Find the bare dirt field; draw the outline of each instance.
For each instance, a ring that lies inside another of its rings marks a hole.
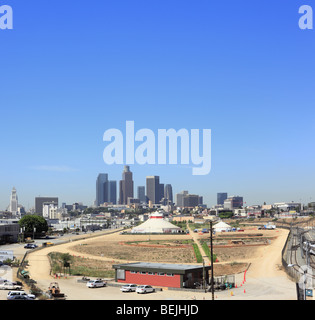
[[[81,254],[87,254],[97,256],[105,256],[109,258],[121,260],[133,260],[149,262],[155,262],[162,261],[166,263],[195,263],[195,257],[192,245],[183,246],[173,245],[171,244],[163,246],[157,246],[146,241],[142,241],[147,245],[128,245],[126,242],[119,239],[121,241],[107,241],[105,246],[104,242],[99,240],[89,244],[73,246],[71,249]]]

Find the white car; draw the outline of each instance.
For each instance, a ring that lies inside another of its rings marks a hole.
[[[137,287],[136,291],[138,294],[142,294],[146,293],[155,292],[155,290],[152,286],[148,285],[141,285]]]
[[[28,294],[24,291],[9,291],[9,293],[7,295],[7,300],[35,300],[36,296],[32,294]]]
[[[122,286],[120,290],[123,292],[135,292],[137,288],[137,285],[135,284],[127,284],[123,286]]]
[[[106,282],[102,280],[98,279],[96,280],[92,280],[87,282],[86,286],[90,288],[104,287],[106,286]]]
[[[21,290],[23,286],[7,281],[1,284],[0,285],[0,289],[3,290]]]

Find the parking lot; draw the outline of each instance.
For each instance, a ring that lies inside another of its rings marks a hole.
[[[178,293],[170,290],[158,291],[153,293],[143,294],[138,294],[135,292],[121,292],[119,287],[114,287],[110,286],[97,288],[88,288],[85,283],[78,283],[76,278],[72,278],[70,279],[63,279],[55,280],[59,283],[61,291],[66,294],[67,300],[172,300],[178,297]],[[8,290],[0,290],[0,300],[6,300]],[[50,281],[41,281],[38,285],[43,289],[48,287]],[[194,299],[194,293],[188,292],[190,293],[184,293],[183,298]],[[204,296],[208,296],[209,299],[211,294],[203,294]],[[25,291],[29,294],[28,290]]]

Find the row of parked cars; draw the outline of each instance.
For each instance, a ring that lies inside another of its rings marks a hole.
[[[141,285],[131,284],[128,284],[124,285],[119,289],[123,292],[135,292],[139,294],[149,293],[151,292],[155,292],[155,290],[152,286],[148,285]],[[97,279],[95,280],[91,280],[87,281],[86,286],[89,288],[95,288],[106,287],[107,284],[106,281],[105,281],[101,279]]]
[[[139,294],[142,294],[155,292],[155,290],[152,286],[148,285],[141,285],[131,284],[127,284],[123,286],[122,286],[120,290],[123,292],[135,292]]]
[[[23,284],[19,281],[13,282],[6,279],[0,278],[0,290],[9,290],[8,294],[7,295],[7,300],[33,300],[36,298],[35,295],[31,294],[27,294],[23,289]]]

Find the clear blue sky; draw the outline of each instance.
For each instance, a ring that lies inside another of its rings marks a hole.
[[[172,183],[175,193],[185,190],[202,195],[208,205],[216,204],[216,192],[227,192],[231,195],[242,195],[247,204],[315,200],[315,124],[314,120],[315,92],[315,30],[299,30],[299,7],[305,3],[315,7],[315,0],[297,1],[293,0],[261,1],[236,0],[218,1],[159,0],[71,1],[27,1],[1,0],[0,4],[12,5],[14,13],[14,30],[0,30],[0,132],[1,136],[0,179],[0,211],[7,207],[12,186],[16,186],[20,202],[28,208],[34,206],[34,196],[59,196],[60,202],[92,204],[95,198],[95,183],[98,172],[107,172],[111,180],[120,180],[123,166],[106,166],[102,157],[105,144],[102,140],[104,132],[110,128],[124,129],[126,120],[135,120],[136,129],[212,129],[212,170],[208,176],[192,176],[191,168],[184,166],[131,166],[136,186],[145,184],[145,175],[160,175],[162,183]]]

